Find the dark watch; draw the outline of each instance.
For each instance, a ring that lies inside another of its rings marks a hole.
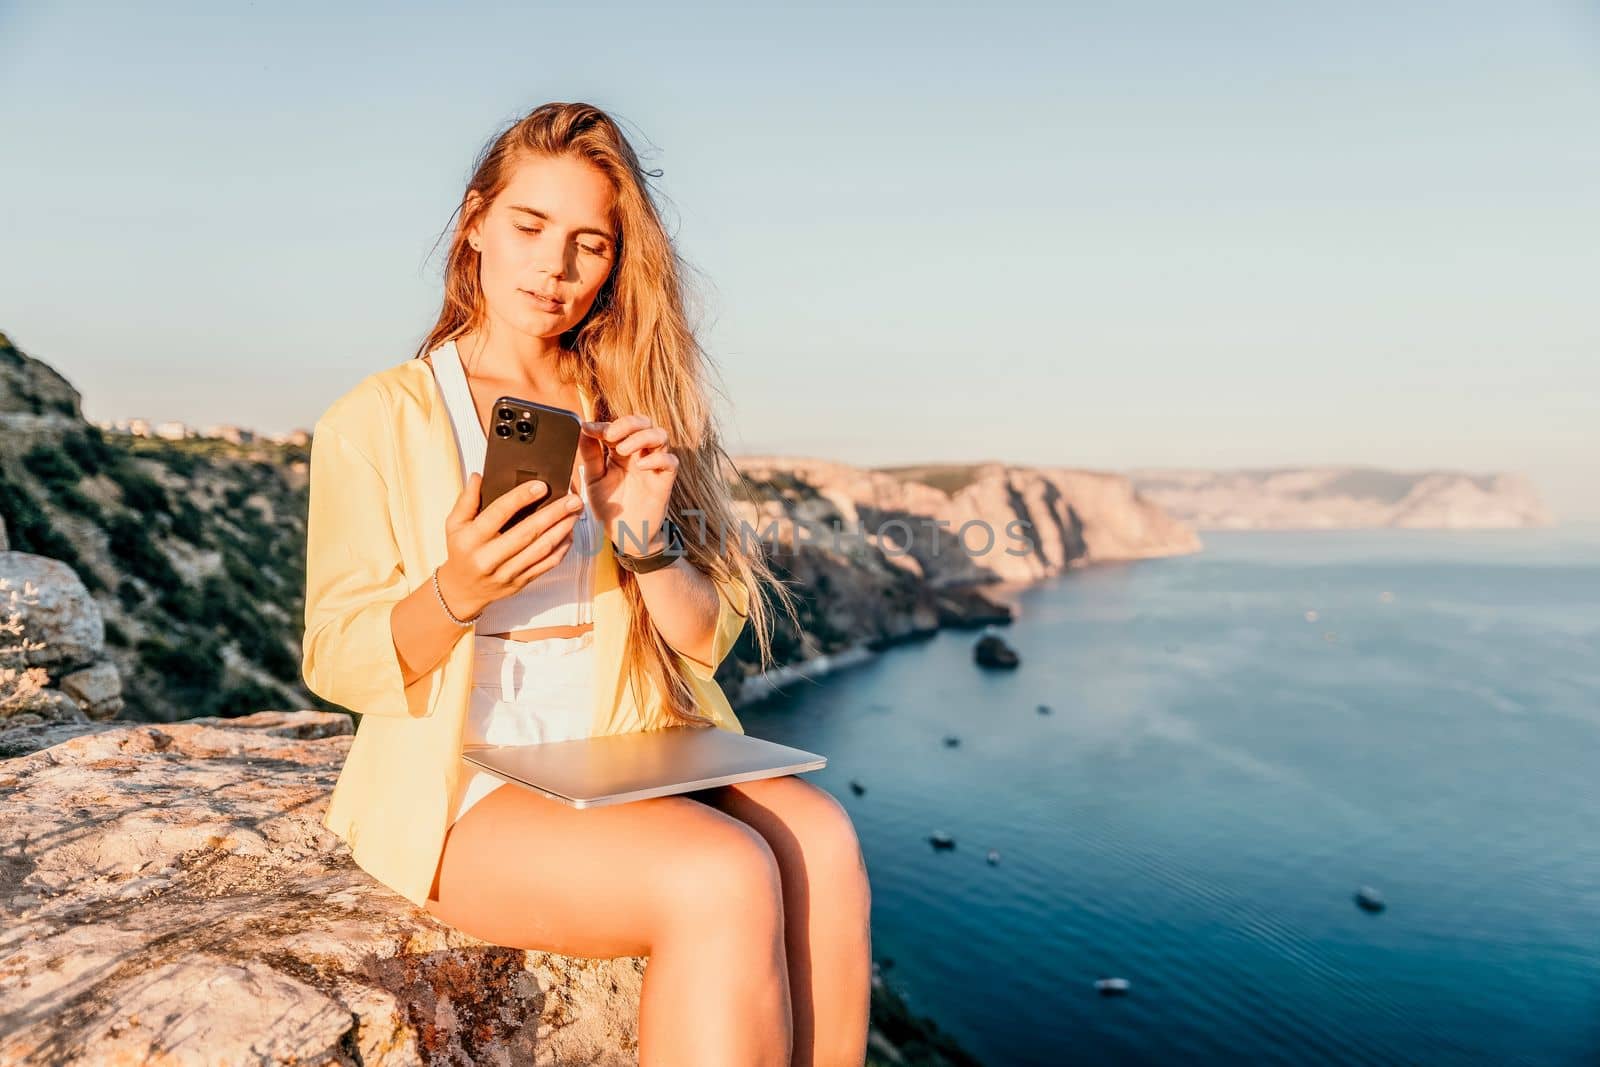
[[[663,525],[667,543],[663,548],[653,553],[642,555],[631,555],[624,552],[612,542],[613,553],[620,568],[639,574],[644,574],[670,565],[686,553],[681,532],[677,524],[668,517]]]

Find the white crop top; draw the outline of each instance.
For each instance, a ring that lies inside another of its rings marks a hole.
[[[516,594],[490,602],[476,623],[477,633],[487,635],[537,627],[592,624],[595,529],[583,469],[579,464],[576,471],[585,508],[573,528],[571,548],[556,566],[535,578]],[[488,444],[471,393],[457,347],[452,340],[434,350],[430,362],[450,416],[462,464],[463,481],[472,473],[481,474]],[[569,487],[551,487],[551,493],[564,494]]]

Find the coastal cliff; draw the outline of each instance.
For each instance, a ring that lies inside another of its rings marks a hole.
[[[814,676],[858,661],[881,649],[947,627],[967,628],[1011,620],[1010,607],[984,594],[986,585],[1026,585],[1088,564],[1192,553],[1201,547],[1195,532],[1140,496],[1124,476],[1096,472],[987,463],[870,469],[814,457],[744,455],[732,458],[737,471],[728,473],[745,535],[767,546],[769,562],[800,594],[802,630],[796,634],[780,616],[775,641],[780,666],[762,674],[755,669],[753,637],[747,630],[718,674],[735,707],[757,700],[798,676]]]
[[[1359,467],[1318,467],[1236,470],[1144,469],[1128,473],[1138,491],[1177,518],[1203,529],[1320,529],[1378,527],[1453,529],[1538,527],[1550,524],[1552,518],[1527,478],[1509,473],[1472,473],[1436,470],[1408,472]]]
[[[1024,583],[1043,579],[1084,564],[1179,555],[1201,549],[1195,532],[1143,496],[1123,475],[1055,467],[1021,466],[997,463],[862,468],[820,458],[750,455],[735,458],[744,476],[767,485],[787,504],[790,516],[821,525],[834,521],[865,532],[877,548],[900,557],[903,564],[935,586],[993,582]],[[806,506],[807,498],[827,502]]]

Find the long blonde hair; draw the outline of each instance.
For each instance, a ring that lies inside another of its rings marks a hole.
[[[667,514],[682,526],[688,558],[699,570],[721,581],[736,575],[750,592],[748,626],[755,637],[760,668],[772,666],[773,611],[764,592],[771,589],[799,630],[794,595],[768,564],[759,538],[745,538],[720,461],[748,492],[748,485],[723,448],[708,399],[710,360],[696,339],[685,310],[684,264],[667,234],[635,151],[610,115],[590,104],[554,102],[539,106],[494,137],[480,154],[458,208],[444,273],[443,304],[436,322],[416,352],[419,359],[440,345],[482,325],[486,315],[479,279],[479,254],[468,245],[465,234],[504,189],[515,166],[528,157],[572,157],[588,162],[609,179],[615,191],[616,263],[585,318],[562,336],[557,369],[563,383],[580,382],[594,400],[597,421],[638,412],[668,431],[670,450],[680,459]],[[633,617],[623,654],[629,685],[655,684],[672,724],[711,723],[697,708],[684,668],[650,621],[634,574],[618,568],[618,577]]]

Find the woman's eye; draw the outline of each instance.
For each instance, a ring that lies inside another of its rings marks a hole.
[[[592,255],[603,255],[606,250],[602,247],[593,247],[580,244],[579,248]],[[514,224],[514,228],[524,233],[537,234],[542,232],[542,227],[527,227]]]

